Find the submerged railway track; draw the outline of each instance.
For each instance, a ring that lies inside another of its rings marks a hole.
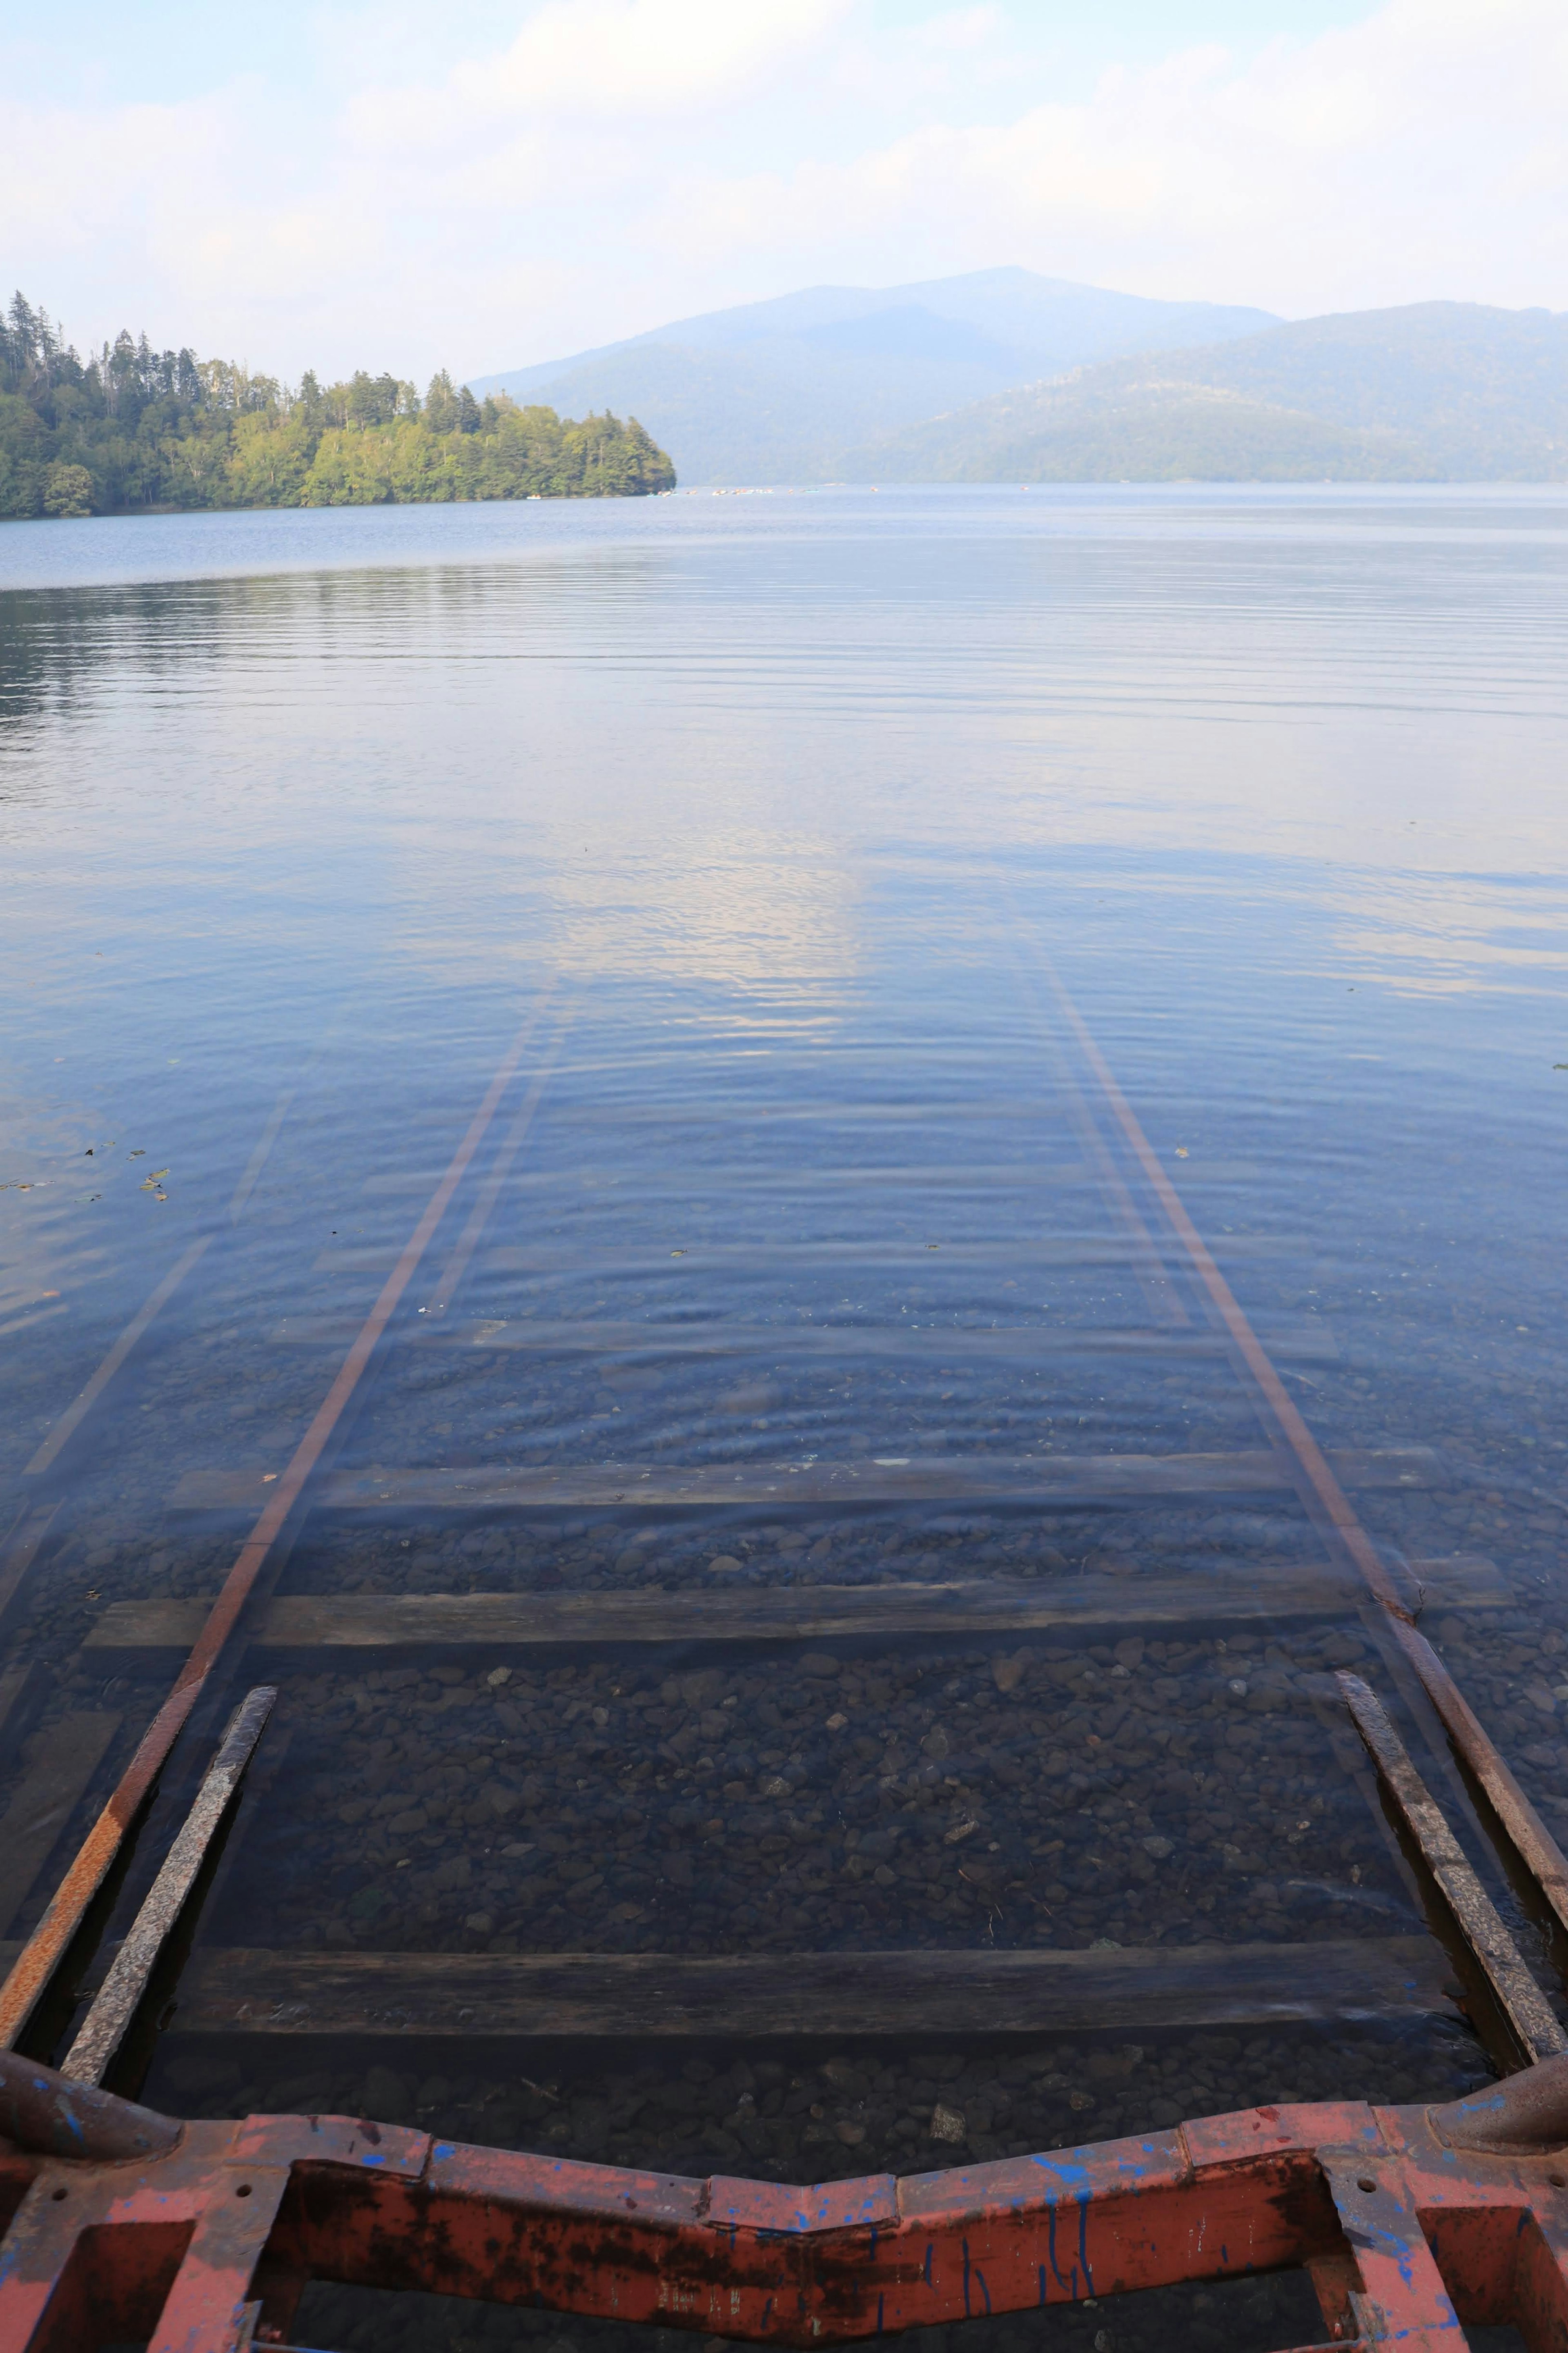
[[[1423,1444],[1321,1449],[1281,1370],[1333,1356],[1319,1324],[1258,1335],[1059,976],[1028,954],[1019,969],[1056,1106],[1104,1218],[1100,1233],[779,1243],[795,1278],[873,1266],[1108,1268],[1143,1302],[1142,1322],[871,1321],[822,1290],[812,1320],[540,1312],[605,1264],[508,1225],[525,1150],[563,1061],[568,1015],[546,995],[519,1032],[363,1319],[290,1315],[268,1345],[343,1351],[309,1427],[274,1471],[202,1465],[170,1482],[168,1525],[240,1535],[217,1591],[123,1595],[97,1609],[79,1651],[85,1681],[164,1694],[139,1721],[47,1703],[46,1670],[19,1663],[0,1691],[26,1762],[10,1799],[9,1927],[48,1897],[5,1957],[0,2043],[116,2091],[201,2110],[336,2108],[476,2143],[532,2139],[560,2158],[821,2182],[1160,2130],[1233,2098],[1442,2097],[1562,2053],[1568,1864],[1425,1628],[1518,1609],[1518,1586],[1481,1556],[1407,1556],[1369,1533],[1355,1498],[1412,1493],[1451,1475]],[[596,1377],[602,1398],[742,1373],[729,1443],[545,1461],[468,1430],[459,1461],[369,1459],[377,1385],[393,1365],[479,1366],[491,1387]],[[846,1366],[917,1362],[961,1386],[1023,1367],[1051,1397],[956,1451],[885,1419],[851,1451],[776,1441],[777,1401]],[[1249,1443],[1094,1451],[1070,1411],[1075,1375],[1171,1365],[1227,1367],[1255,1425]],[[60,1465],[204,1243],[188,1250],[28,1466],[33,1485],[0,1562],[0,1609],[17,1625],[68,1512]],[[247,1689],[261,1686],[240,1756],[196,1789]],[[725,1263],[726,1245],[694,1239],[668,1253],[678,1281]],[[512,1282],[508,1314],[478,1314],[468,1296],[481,1270]],[[603,2316],[613,2307],[530,2277],[529,2295]],[[58,1836],[117,1771],[73,1852]],[[679,2302],[636,2316],[726,2328]],[[1225,1534],[1268,1513],[1264,1547]],[[344,2306],[334,2344],[372,2324]]]

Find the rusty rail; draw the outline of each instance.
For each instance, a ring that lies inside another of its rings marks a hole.
[[[0,1989],[0,2049],[15,2048],[151,1795],[163,1764],[219,1662],[295,1506],[333,1434],[483,1137],[554,995],[552,983],[514,1038],[447,1166],[314,1417],[237,1556],[183,1669]]]
[[[1568,2041],[1371,1691],[1342,1678],[1352,1713],[1519,2048],[1535,2065],[1488,2101],[1430,2111],[1343,2106],[1262,2108],[1134,2140],[935,2175],[793,2189],[729,2179],[706,2183],[477,2149],[353,2120],[279,2118],[183,2126],[89,2093],[68,2077],[100,2079],[198,1865],[205,1839],[187,1824],[59,2077],[0,2052],[0,2118],[26,2154],[0,2162],[0,2209],[17,2204],[0,2274],[0,2352],[71,2353],[101,2311],[151,2338],[152,2353],[214,2353],[281,2340],[307,2278],[321,2276],[683,2325],[742,2338],[802,2344],[1289,2263],[1308,2264],[1336,2344],[1452,2345],[1456,2319],[1518,2319],[1534,2342],[1568,2343],[1568,2284],[1535,2245],[1568,2248],[1564,2175],[1542,2163],[1568,2136]],[[162,1711],[0,1995],[0,2046],[20,2034],[230,1639],[438,1226],[551,1000],[547,995],[511,1048],[302,1441],[269,1495]],[[1411,1619],[1409,1607],[1178,1198],[1079,1015],[1052,973],[1058,1002],[1178,1242],[1294,1487],[1338,1562],[1368,1588],[1449,1722],[1468,1719],[1483,1786],[1519,1801],[1499,1814],[1533,1870],[1568,1926],[1568,1868]],[[1188,1311],[1065,1059],[1053,1046],[1078,1129],[1157,1315],[1175,1326]],[[546,1058],[429,1301],[433,1315],[450,1300],[532,1119],[549,1071]],[[238,1779],[233,1757],[196,1805],[209,1837]],[[105,2188],[88,2158],[135,2168]],[[66,2145],[79,2149],[74,2173],[56,2171]]]
[[[1087,1024],[1047,955],[1036,945],[1034,952],[1108,1107],[1141,1168],[1232,1347],[1236,1362],[1291,1468],[1301,1502],[1330,1546],[1352,1566],[1383,1611],[1396,1648],[1409,1662],[1449,1736],[1560,1926],[1568,1932],[1568,1862],[1431,1643],[1415,1624],[1405,1599],[1190,1216]]]

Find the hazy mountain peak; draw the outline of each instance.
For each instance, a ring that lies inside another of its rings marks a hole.
[[[685,319],[593,351],[469,379],[476,392],[504,391],[574,414],[607,407],[637,417],[672,454],[683,480],[772,481],[819,479],[837,470],[846,448],[991,394],[1081,364],[1136,353],[1248,334],[1276,322],[1267,311],[1208,304],[1163,301],[1046,277],[1014,265],[881,289],[822,286]]]

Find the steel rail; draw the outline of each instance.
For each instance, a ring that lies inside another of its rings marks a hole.
[[[170,1298],[216,1239],[210,1231],[193,1241],[167,1271],[103,1357],[100,1365],[23,1468],[23,1478],[41,1477],[52,1465]]]
[[[542,1059],[525,1098],[491,1166],[479,1185],[474,1206],[440,1275],[425,1312],[433,1319],[446,1313],[485,1232],[512,1164],[532,1124],[542,1092],[554,1071],[573,1018],[573,1008],[567,1008],[553,1039]]]
[[[290,1512],[298,1502],[307,1481],[317,1467],[331,1430],[370,1360],[374,1346],[384,1333],[390,1318],[419,1263],[426,1246],[435,1234],[448,1206],[457,1185],[468,1166],[499,1104],[505,1085],[515,1070],[550,1001],[547,996],[515,1044],[508,1062],[498,1074],[458,1152],[442,1179],[409,1243],[405,1246],[371,1315],[356,1338],[327,1398],[289,1465],[286,1482],[279,1482],[279,1492],[269,1498],[247,1546],[243,1547],[227,1583],[186,1662],[186,1666],[154,1725],[155,1732],[193,1677],[196,1677],[195,1689],[192,1689],[184,1710],[170,1734],[164,1755],[188,1715],[203,1674],[210,1673],[225,1643],[237,1622],[241,1609],[255,1597],[256,1585],[272,1546],[289,1521]],[[1158,1289],[1163,1293],[1164,1311],[1174,1321],[1178,1316],[1184,1322],[1188,1321],[1188,1312],[1182,1301],[1159,1244],[1151,1232],[1120,1170],[1107,1149],[1094,1113],[1089,1107],[1073,1072],[1055,1039],[1049,1037],[1048,1026],[1047,1032],[1053,1061],[1058,1067],[1059,1082],[1069,1094],[1075,1110],[1075,1123],[1087,1153],[1122,1228],[1133,1264],[1132,1271],[1140,1274],[1140,1279],[1151,1272],[1158,1273]],[[563,1021],[546,1055],[536,1071],[524,1102],[513,1121],[511,1128],[486,1176],[479,1185],[477,1199],[460,1236],[448,1259],[437,1290],[431,1295],[431,1308],[436,1313],[447,1304],[468,1266],[489,1221],[512,1164],[531,1123],[544,1087],[560,1054],[564,1040],[565,1026]],[[1529,1996],[1525,1989],[1528,1975],[1515,1953],[1512,1958],[1519,1963],[1515,1974],[1521,1981],[1516,1987],[1511,1977],[1509,1981],[1516,1997],[1511,2007],[1504,2000],[1502,2007],[1516,2040],[1527,2057],[1537,2057],[1546,2051],[1555,2051],[1568,2046],[1564,2041],[1552,2042],[1549,2039],[1554,2024],[1538,1989],[1534,1989],[1539,2009],[1548,2022],[1543,2027],[1541,2015],[1529,2011]],[[20,2031],[47,1981],[47,1972],[39,1978],[32,1992],[27,2010],[23,2010],[16,2027],[11,2026],[7,2005],[13,1995],[13,1984],[17,1973],[14,1970],[13,1977],[0,1991],[0,2042],[14,2041],[16,2032]],[[105,2058],[100,2057],[88,2030],[84,2029],[68,2063],[69,2073],[79,2072],[74,2063],[80,2053],[82,2072],[93,2065],[100,2077]],[[1387,1579],[1396,1606],[1405,1615],[1405,1623],[1409,1622],[1403,1599],[1368,1543],[1368,1551],[1381,1576]],[[241,1578],[244,1584],[229,1608],[226,1624],[221,1625],[215,1633],[215,1622],[230,1599],[231,1590]],[[152,1904],[151,1897],[132,1933],[132,1941],[146,1918],[150,1936],[158,1925],[151,1916]],[[175,1862],[175,1855],[170,1854],[153,1894],[164,1889],[164,1882]],[[1478,1950],[1474,1937],[1467,1936],[1472,1949],[1485,1967],[1485,1954]],[[172,1921],[173,1915],[154,1940],[153,1956]],[[146,1969],[143,1966],[138,1983],[137,1999],[146,1984]],[[1094,1074],[1103,1088],[1109,1071],[1097,1070]],[[73,1871],[79,1869],[89,1853],[85,1846]],[[205,1669],[198,1667],[205,1646],[209,1653]],[[1452,1847],[1454,1842],[1446,1824],[1442,1824],[1442,1832]],[[63,1953],[65,1946],[61,1942],[56,1952],[56,1965]],[[1495,1970],[1489,1973],[1494,1993],[1498,1988]],[[18,1969],[27,1961],[31,1945],[18,1964]],[[1232,1332],[1226,1340],[1234,1356],[1234,1336]],[[50,1916],[47,1913],[39,1933],[48,1925]],[[121,2019],[118,2031],[123,2031],[125,2019]],[[1461,1929],[1466,1926],[1465,1917],[1460,1914]],[[1498,1925],[1505,1945],[1509,1940]],[[142,1954],[141,1959],[147,1962],[148,1955]],[[21,1992],[25,1997],[28,1989],[24,1986]],[[1363,1566],[1358,1562],[1354,1565],[1360,1571]],[[60,1896],[56,1897],[56,1906],[60,1903]],[[1347,1503],[1344,1507],[1348,1514],[1351,1508]],[[166,1903],[162,1910],[169,1911]],[[1087,1036],[1086,1029],[1080,1039]]]
[[[1480,2034],[1503,2071],[1568,2050],[1568,2042],[1444,1818],[1420,1781],[1380,1703],[1361,1680],[1339,1677],[1357,1728],[1380,1767],[1384,1788],[1426,1864],[1427,1886],[1424,1888],[1384,1817],[1374,1785],[1362,1778],[1368,1808],[1414,1897],[1429,1912],[1433,1888],[1500,2020],[1482,2021]],[[1288,1471],[1331,1561],[1348,1567],[1352,1581],[1364,1582],[1364,1567],[1340,1543],[1335,1522],[1311,1492],[1303,1492],[1300,1462],[1228,1327],[1217,1335],[1258,1415],[1277,1461]],[[1079,1102],[1080,1121],[1089,1122],[1099,1150],[1083,1138],[1087,1157],[1100,1172],[1111,1165],[1115,1188],[1105,1187],[1112,1208],[1131,1198],[1065,1063],[1062,1050],[1026,967],[1020,975],[1025,994],[1036,1007],[1053,1068]],[[1062,1011],[1068,1016],[1086,1054],[1089,1032],[1047,954],[1031,941]],[[1372,1557],[1395,1594],[1403,1620],[1411,1622],[1410,1604],[1372,1547]],[[1110,1065],[1089,1056],[1090,1071],[1105,1094]],[[1388,1662],[1400,1682],[1405,1656],[1395,1641]],[[1469,1792],[1457,1775],[1454,1788],[1468,1813],[1472,1811]],[[1378,1631],[1394,1628],[1385,1608],[1377,1617]],[[1139,1220],[1145,1250],[1153,1240]],[[1381,1593],[1363,1608],[1377,1610]],[[1475,1827],[1485,1841],[1486,1827],[1477,1819]]]
[[[1398,1815],[1412,1837],[1468,1947],[1476,1959],[1527,2064],[1568,2052],[1568,2038],[1529,1970],[1514,1941],[1486,1893],[1442,1812],[1417,1773],[1381,1701],[1362,1678],[1342,1670],[1335,1676],[1351,1714]]]
[[[100,1364],[24,1467],[23,1478],[37,1478],[50,1469],[170,1298],[217,1238],[216,1231],[196,1238],[163,1278],[104,1356]],[[229,1224],[237,1224],[277,1140],[289,1110],[320,1052],[303,1075],[280,1092],[228,1203],[226,1214]]]
[[[1568,1862],[1434,1648],[1416,1626],[1403,1596],[1198,1230],[1087,1024],[1046,952],[1036,944],[1034,952],[1107,1103],[1184,1252],[1194,1274],[1279,1436],[1303,1504],[1325,1537],[1353,1566],[1386,1618],[1394,1641],[1426,1693],[1451,1739],[1560,1926],[1568,1933]]]
[[[1173,1329],[1189,1325],[1192,1321],[1160,1250],[1121,1174],[1113,1160],[1073,1071],[1042,1018],[1039,1025],[1057,1081],[1066,1103],[1068,1118],[1108,1206],[1124,1229],[1131,1269],[1158,1322]]]
[[[277,1697],[275,1687],[258,1686],[237,1707],[196,1798],[73,2042],[59,2072],[74,2082],[100,2085],[141,2005],[161,1956],[193,1893],[216,1834],[237,1794]]]
[[[367,1367],[555,995],[553,978],[505,1054],[471,1122],[315,1415],[238,1555],[174,1683],[0,1989],[0,2049],[15,2048],[145,1806],[174,1743],[217,1667],[256,1585]]]

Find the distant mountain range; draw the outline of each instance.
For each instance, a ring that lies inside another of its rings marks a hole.
[[[1285,322],[1259,311],[1149,301],[1007,269],[886,290],[821,289],[697,318],[575,358],[471,380],[476,392],[502,391],[573,414],[606,407],[637,417],[673,458],[683,482],[1257,480],[1568,480],[1568,314],[1439,302]]]
[[[777,483],[841,478],[848,450],[966,404],[1088,364],[1252,334],[1276,322],[1262,310],[1155,301],[1057,280],[1010,268],[880,290],[825,287],[686,320],[595,351],[468,380],[477,395],[503,391],[572,416],[605,408],[637,417],[673,457],[683,482]]]
[[[1568,315],[1441,302],[1311,319],[1220,344],[1089,367],[972,404],[846,453],[846,479],[893,480],[1568,480]]]

